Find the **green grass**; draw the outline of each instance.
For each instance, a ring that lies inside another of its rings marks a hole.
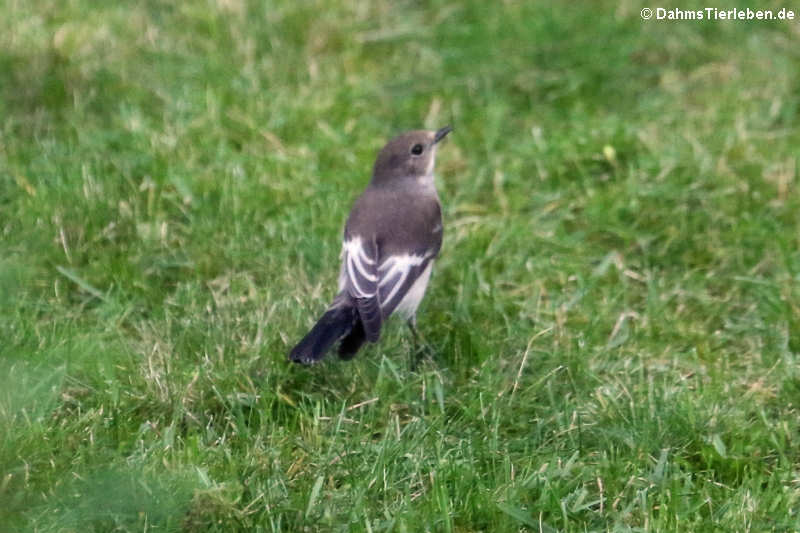
[[[0,531],[799,531],[800,511],[800,193],[798,189],[800,70],[794,22],[642,22],[639,3],[579,2],[561,9],[535,2],[264,2],[237,0],[116,2],[9,0],[0,14]],[[421,329],[438,354],[415,370],[409,364],[411,342],[400,321],[351,363],[330,359],[308,370],[286,363],[286,354],[333,297],[342,224],[381,144],[400,130],[455,125],[437,164],[446,228],[445,243],[419,316]]]

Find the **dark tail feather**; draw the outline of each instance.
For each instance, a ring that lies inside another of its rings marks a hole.
[[[303,364],[310,364],[321,360],[333,344],[352,330],[357,316],[356,308],[348,302],[334,302],[334,306],[328,309],[310,331],[291,351],[288,357],[291,361]]]
[[[339,357],[343,360],[347,360],[352,359],[365,341],[366,337],[364,327],[362,322],[359,318],[354,326],[348,335],[343,338],[339,347],[338,352]]]
[[[378,341],[380,337],[382,321],[382,314],[378,298],[363,299],[361,298],[354,300],[366,339],[373,343]]]

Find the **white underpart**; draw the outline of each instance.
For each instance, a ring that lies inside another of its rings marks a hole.
[[[401,315],[404,319],[408,319],[414,316],[419,305],[425,293],[430,277],[433,265],[433,261],[428,263],[425,269],[412,285],[404,297],[395,309],[397,313]]]
[[[417,178],[417,183],[425,188],[423,189],[430,193],[436,194],[435,187],[435,181],[433,172],[435,163],[435,144],[432,149],[434,150],[429,159],[428,165],[425,173]]]
[[[427,258],[424,256],[406,254],[405,255],[391,256],[386,259],[378,268],[381,280],[378,286],[382,286],[394,279],[398,272],[399,276],[392,289],[383,302],[381,302],[382,307],[388,306],[401,288],[405,282],[412,268],[421,264]]]
[[[429,160],[428,166],[426,170],[426,175],[432,177],[433,175],[433,171],[435,163],[436,149],[436,145],[434,144],[431,148],[432,152],[430,157]]]
[[[369,269],[365,265],[374,265],[375,261],[368,257],[362,246],[362,241],[360,237],[354,237],[343,243],[343,251],[344,255],[342,269],[340,276],[340,291],[344,288],[345,282],[349,279],[351,285],[355,292],[354,296],[362,298],[369,298],[375,296],[376,291],[367,291],[359,285],[358,278],[356,272],[362,277],[372,282],[377,281],[377,276],[371,274]]]

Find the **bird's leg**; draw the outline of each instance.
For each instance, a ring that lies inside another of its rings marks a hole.
[[[407,324],[413,336],[415,345],[419,342],[419,335],[416,328],[416,315],[412,315],[407,321]]]
[[[412,315],[407,321],[407,324],[413,336],[413,348],[411,365],[411,369],[415,370],[422,359],[426,357],[430,358],[432,354],[432,349],[421,337],[416,328],[416,315]]]

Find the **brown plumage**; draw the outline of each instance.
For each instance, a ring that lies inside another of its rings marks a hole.
[[[339,353],[342,358],[351,358],[365,341],[377,342],[384,322],[394,311],[400,312],[413,328],[417,308],[425,291],[433,262],[442,245],[442,224],[440,202],[434,185],[433,172],[437,143],[452,130],[449,126],[436,131],[418,130],[405,133],[389,141],[378,154],[369,185],[355,203],[345,226],[339,294],[314,327],[289,354],[289,360],[306,364],[320,360],[331,346],[341,339]]]

